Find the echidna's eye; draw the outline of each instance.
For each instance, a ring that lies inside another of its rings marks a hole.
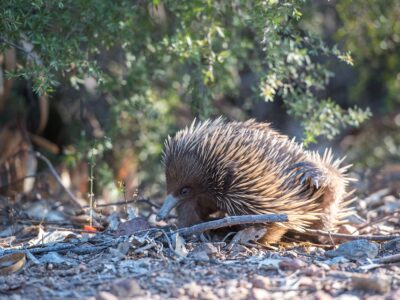
[[[183,187],[180,191],[180,195],[183,196],[185,196],[190,192],[190,188],[188,187]]]

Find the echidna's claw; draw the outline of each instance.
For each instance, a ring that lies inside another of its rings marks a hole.
[[[298,179],[302,185],[306,185],[306,184],[316,188],[317,190],[320,186],[320,179],[322,175],[320,170],[313,164],[309,162],[300,162],[302,163],[297,163],[287,169],[287,172],[293,171],[293,170],[297,169],[292,175],[297,178],[299,176],[300,176]]]
[[[317,179],[313,178],[312,182],[314,186],[318,189],[319,187],[319,183]]]

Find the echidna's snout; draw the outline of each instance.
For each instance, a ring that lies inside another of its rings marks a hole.
[[[178,205],[179,201],[179,199],[175,197],[171,194],[169,194],[166,198],[156,217],[156,220],[159,221],[165,219],[173,208],[174,208]]]

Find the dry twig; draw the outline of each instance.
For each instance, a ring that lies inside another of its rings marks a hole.
[[[102,204],[96,204],[96,208],[99,208],[113,206],[119,206],[134,203],[139,203],[141,202],[149,205],[149,206],[159,209],[160,207],[161,206],[153,202],[148,198],[137,198],[139,199],[135,199],[123,200],[115,202]],[[85,208],[89,208],[89,205],[86,205],[82,207]]]
[[[392,218],[398,217],[400,214],[400,210],[396,210],[386,215],[369,222],[365,224],[360,225],[357,229],[357,231],[361,231],[361,230],[372,226],[386,221]]]
[[[338,238],[348,240],[355,240],[362,239],[376,241],[386,241],[394,239],[400,237],[400,235],[356,235],[346,234],[334,233],[326,231],[321,230],[307,229],[305,234],[313,236],[326,236],[334,238]]]
[[[178,233],[182,235],[190,235],[203,232],[208,230],[215,229],[237,225],[250,224],[268,223],[273,222],[288,222],[288,217],[284,214],[270,214],[266,215],[250,215],[234,216],[230,216],[220,219],[206,222],[194,225],[193,226],[179,229],[173,232],[173,234]]]
[[[373,260],[374,263],[381,264],[395,263],[400,262],[400,254],[393,254],[395,255],[390,255],[379,258]]]

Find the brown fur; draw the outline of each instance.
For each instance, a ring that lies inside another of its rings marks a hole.
[[[267,243],[275,243],[289,230],[301,232],[308,228],[333,230],[343,217],[348,214],[344,201],[347,197],[346,187],[348,180],[344,174],[348,167],[339,167],[341,160],[333,161],[330,151],[326,151],[322,158],[318,153],[304,150],[302,146],[275,131],[267,123],[258,123],[254,121],[225,123],[222,119],[195,124],[177,133],[174,137],[167,140],[164,155],[164,162],[166,169],[167,192],[180,200],[177,209],[179,227],[188,226],[207,220],[211,214],[221,211],[230,215],[283,213],[288,215],[289,222],[269,225],[267,234],[260,241]]]

